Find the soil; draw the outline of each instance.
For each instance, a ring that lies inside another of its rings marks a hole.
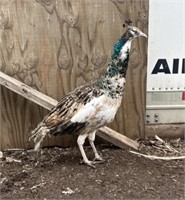
[[[0,173],[1,199],[22,199],[26,200],[31,199],[82,199],[155,199],[184,199],[184,160],[153,160],[133,154],[126,149],[120,149],[111,145],[106,144],[102,145],[97,145],[97,148],[106,161],[100,164],[97,164],[95,169],[80,163],[81,156],[78,147],[64,148],[45,148],[37,152],[30,150],[6,150],[1,157],[1,163],[2,169]],[[157,145],[156,141],[141,141],[141,152],[146,154],[162,156],[170,156],[185,155],[185,144],[181,141],[175,142],[174,144],[170,143],[172,150],[161,144]],[[93,158],[92,150],[89,146],[85,146],[85,150],[89,158]]]

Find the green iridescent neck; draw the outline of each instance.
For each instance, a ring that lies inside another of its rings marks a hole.
[[[107,89],[113,84],[111,79],[116,76],[119,78],[122,78],[126,76],[127,69],[128,67],[129,55],[130,51],[131,43],[129,32],[125,32],[125,34],[119,39],[115,45],[114,45],[112,54],[111,59],[108,65],[107,70],[105,74],[101,79],[96,82],[97,86],[101,89]]]
[[[128,35],[125,33],[118,41],[114,46],[113,51],[111,58],[111,62],[110,60],[105,76],[112,77],[116,75],[119,75],[124,77],[126,76],[126,72],[128,67],[129,56],[130,48],[128,44],[128,42],[130,42]]]
[[[125,44],[127,42],[127,38],[126,40],[124,36],[123,36],[117,41],[118,42],[114,45],[112,54],[111,59],[113,60],[118,58],[120,54],[120,52],[122,48]]]

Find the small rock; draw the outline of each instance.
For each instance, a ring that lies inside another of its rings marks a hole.
[[[20,163],[21,161],[22,160],[18,160],[11,157],[6,157],[6,162],[9,163],[16,162]]]
[[[95,181],[99,184],[103,183],[101,182],[103,181],[98,179],[96,180]]]
[[[20,190],[22,191],[24,188],[25,187],[21,187]]]
[[[0,184],[4,184],[3,183],[8,181],[9,180],[5,177],[0,180]]]
[[[67,188],[67,189],[61,192],[66,195],[67,194],[72,194],[76,192],[72,190],[68,187]]]
[[[16,186],[20,186],[22,184],[19,182],[15,182],[14,185]]]

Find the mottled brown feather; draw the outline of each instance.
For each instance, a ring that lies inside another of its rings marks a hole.
[[[92,83],[87,85],[81,86],[77,88],[73,91],[61,99],[59,102],[50,112],[44,119],[42,124],[48,128],[51,135],[59,135],[64,133],[68,133],[77,132],[83,128],[88,124],[88,122],[80,123],[74,123],[70,121],[74,114],[78,112],[82,107],[94,98],[98,97],[104,93],[103,90],[99,89],[96,83]]]

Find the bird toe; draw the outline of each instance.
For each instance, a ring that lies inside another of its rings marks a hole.
[[[95,157],[93,161],[97,163],[102,163],[106,161],[101,157],[99,156],[97,157]]]
[[[85,164],[93,168],[96,168],[95,164],[97,163],[95,161],[91,161],[87,160],[89,161],[82,161],[84,160],[80,161],[80,164]]]
[[[104,160],[94,160],[94,163],[99,164],[104,163],[106,161]]]
[[[88,161],[90,162],[84,163],[93,168],[96,168],[95,164],[97,163],[93,161]]]

